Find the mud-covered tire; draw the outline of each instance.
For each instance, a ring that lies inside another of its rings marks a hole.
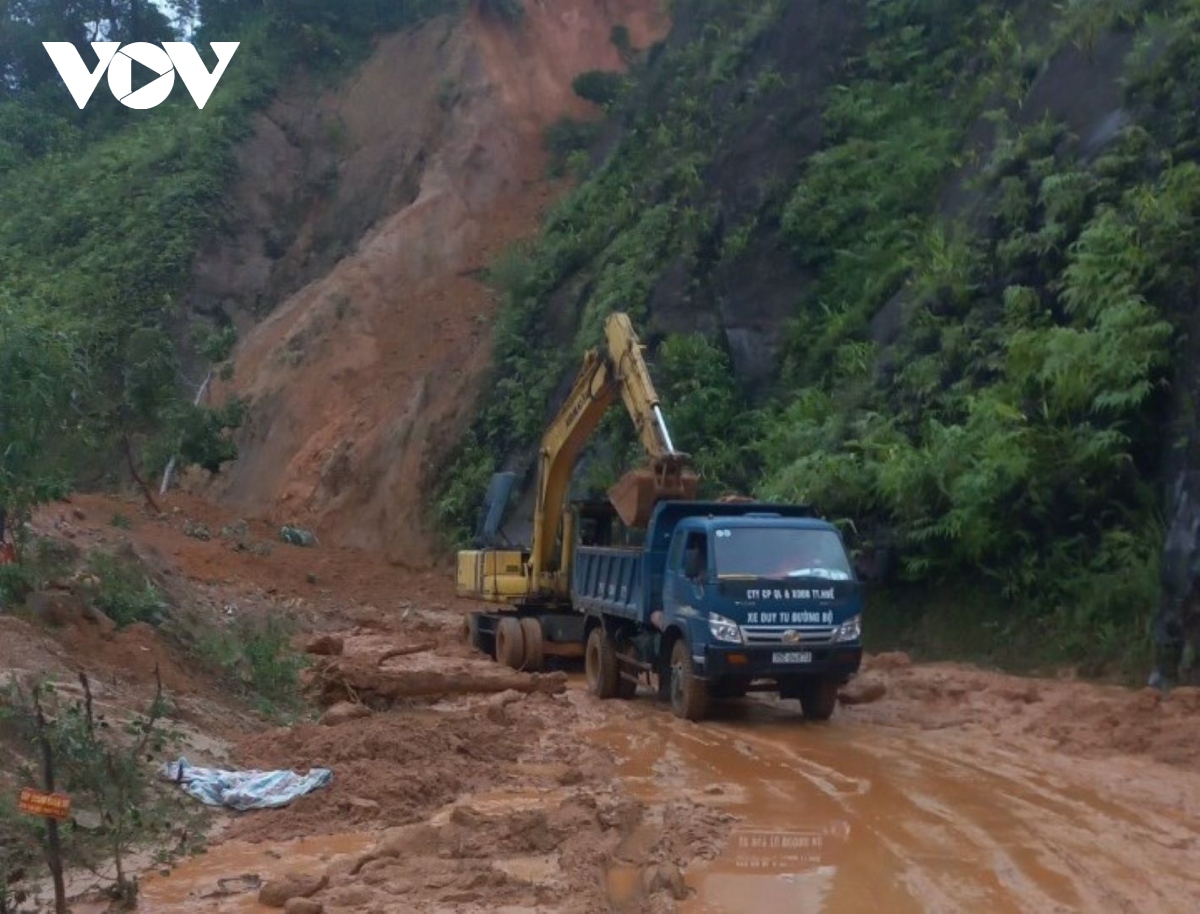
[[[482,650],[479,634],[478,616],[475,613],[469,612],[464,614],[460,630],[460,636],[463,643],[467,646],[475,650]]]
[[[707,683],[694,675],[689,647],[684,639],[680,638],[673,644],[670,663],[670,700],[672,711],[676,717],[692,721],[702,720],[707,714],[710,701]]]
[[[524,632],[519,620],[514,617],[504,617],[499,622],[496,629],[496,658],[498,662],[515,670],[522,669],[526,653]]]
[[[589,691],[599,699],[609,699],[617,696],[619,677],[617,673],[618,666],[613,642],[602,625],[597,625],[588,635],[585,651],[585,670]]]
[[[618,659],[616,663],[618,671],[616,691],[616,697],[623,700],[631,700],[636,698],[638,683],[625,678],[620,672],[635,676],[637,675],[637,668],[622,662]],[[614,647],[616,654],[631,654],[635,651],[632,642],[625,638],[619,638]]]
[[[804,716],[807,720],[820,722],[829,720],[833,714],[837,705],[838,683],[831,679],[818,679],[805,682],[801,685],[799,692],[801,706]]]
[[[520,622],[524,638],[524,661],[520,669],[529,672],[537,672],[542,670],[544,663],[544,638],[540,619],[533,617],[523,617]]]

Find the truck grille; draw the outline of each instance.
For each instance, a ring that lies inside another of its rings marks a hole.
[[[741,627],[747,645],[779,645],[787,643],[808,645],[829,644],[832,640],[835,626],[743,625]],[[796,631],[799,635],[799,640],[794,642],[784,642],[783,635],[789,631]]]

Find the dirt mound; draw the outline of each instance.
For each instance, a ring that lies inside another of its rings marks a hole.
[[[336,833],[358,827],[392,826],[421,821],[435,809],[485,781],[489,770],[512,764],[537,735],[539,724],[531,722],[524,733],[468,714],[452,715],[411,712],[355,720],[338,725],[307,724],[260,734],[239,747],[239,759],[246,767],[304,769],[324,766],[334,771],[330,786],[298,800],[285,810],[272,811],[239,821],[231,834],[249,840]]]
[[[239,437],[241,456],[207,492],[244,512],[313,527],[326,542],[383,552],[392,560],[418,565],[431,559],[421,511],[429,471],[468,418],[476,381],[489,359],[487,330],[494,308],[491,294],[473,277],[510,243],[535,232],[543,214],[562,189],[546,181],[542,129],[561,116],[589,111],[570,89],[573,76],[590,69],[621,69],[622,60],[610,37],[612,26],[625,23],[636,46],[663,36],[668,25],[661,3],[650,0],[561,0],[552,4],[529,4],[519,27],[473,14],[454,26],[442,20],[383,40],[373,57],[346,88],[315,103],[333,117],[344,135],[337,190],[321,199],[322,214],[345,207],[352,222],[364,200],[388,199],[391,205],[328,274],[302,288],[246,334],[236,354],[234,381],[214,391],[218,398],[235,391],[251,399],[249,418]],[[312,246],[311,233],[300,230],[294,244]],[[248,175],[243,193],[261,195]]]
[[[1082,688],[1060,696],[1051,696],[1044,714],[1038,716],[1023,732],[1051,741],[1056,749],[1070,753],[1100,757],[1116,754],[1147,756],[1157,761],[1200,771],[1200,688],[1180,688],[1163,697],[1156,690],[1148,689],[1139,692],[1098,696],[1087,694]]]
[[[876,723],[933,730],[955,728],[984,730],[1017,744],[1034,740],[1044,747],[1079,757],[1143,756],[1159,762],[1200,772],[1200,689],[1179,688],[1164,696],[1152,689],[1132,690],[1070,680],[1030,679],[953,664],[912,666],[903,655],[885,655],[865,661],[863,677],[884,686],[884,694],[875,703],[847,710],[857,719]]]
[[[362,620],[374,620],[379,624],[419,602],[436,609],[454,598],[453,582],[443,575],[391,566],[379,557],[319,540],[315,547],[295,546],[280,540],[280,525],[214,505],[185,492],[174,491],[161,501],[163,516],[152,515],[140,500],[81,494],[73,496],[70,504],[53,504],[39,511],[32,526],[35,533],[64,537],[81,550],[100,549],[111,552],[134,550],[139,559],[150,566],[167,589],[179,581],[181,595],[209,591],[213,602],[221,606],[236,604],[239,596],[253,594],[343,608]],[[314,626],[320,628],[322,619],[313,619]],[[121,517],[120,527],[112,521]]]
[[[413,911],[453,904],[458,911],[491,911],[502,905],[543,906],[548,910],[590,912],[617,904],[621,910],[674,910],[674,903],[690,894],[680,871],[696,859],[716,856],[731,816],[681,800],[656,810],[619,792],[608,756],[572,734],[578,721],[570,700],[540,695],[506,697],[502,718],[485,712],[499,705],[495,697],[437,712],[392,712],[334,727],[306,725],[285,732],[264,734],[243,748],[246,764],[328,765],[336,772],[329,788],[299,800],[286,810],[258,815],[235,824],[231,835],[254,841],[385,827],[375,846],[322,872],[327,884],[313,896],[330,911],[391,910],[401,902]]]

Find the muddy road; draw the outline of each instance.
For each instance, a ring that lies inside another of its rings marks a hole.
[[[728,709],[724,720],[699,727],[633,714],[638,726],[615,725],[603,730],[604,740],[626,758],[619,770],[629,790],[649,800],[696,793],[738,817],[717,859],[694,866],[687,879],[697,892],[679,910],[698,912],[743,912],[750,897],[756,911],[1059,911],[1192,910],[1200,893],[1200,850],[1193,832],[1197,779],[1164,778],[1148,767],[1058,759],[958,733],[890,731],[843,715],[829,726],[806,726],[790,708],[748,701]]]
[[[226,815],[209,838],[207,852],[164,870],[149,862],[141,878],[140,912],[264,912],[284,910],[328,914],[408,912],[620,912],[983,911],[1194,911],[1200,886],[1200,689],[1176,689],[1168,697],[1060,678],[1019,678],[953,664],[914,664],[898,653],[869,656],[830,723],[808,724],[795,703],[755,697],[718,706],[714,718],[698,725],[676,719],[643,687],[635,701],[597,701],[576,669],[534,676],[510,672],[460,643],[463,609],[444,574],[404,571],[347,550],[282,548],[253,551],[219,538],[199,541],[185,532],[199,519],[215,531],[232,520],[201,503],[175,496],[178,509],[165,519],[142,519],[127,506],[93,498],[48,514],[41,527],[85,549],[127,546],[140,552],[176,601],[217,627],[236,615],[284,615],[301,628],[297,643],[311,655],[304,683],[311,709],[290,727],[265,724],[147,624],[104,632],[85,616],[51,628],[0,616],[0,670],[88,671],[113,707],[141,708],[157,667],[180,710],[191,763],[241,769],[332,769],[331,783],[281,809]],[[83,875],[71,881],[75,914],[104,911]],[[136,518],[127,532],[107,523],[117,510]],[[263,525],[250,531],[264,544],[276,532]]]
[[[736,912],[843,911],[1192,911],[1200,894],[1200,770],[1196,750],[1200,695],[1181,689],[1168,699],[1069,681],[1020,679],[956,666],[912,666],[903,656],[872,657],[859,683],[828,724],[806,724],[795,703],[754,697],[722,706],[702,725],[676,720],[643,686],[636,700],[600,702],[588,695],[579,672],[559,673],[528,693],[502,688],[512,675],[458,643],[456,607],[417,613],[392,628],[382,621],[341,632],[343,654],[320,659],[326,684],[341,669],[372,669],[382,678],[411,684],[436,673],[457,684],[453,693],[395,700],[364,715],[261,734],[239,750],[246,764],[332,767],[333,785],[286,808],[236,818],[215,848],[166,875],[150,874],[142,885],[140,911],[270,911],[286,893],[305,894],[324,912],[447,911],[561,911]]]

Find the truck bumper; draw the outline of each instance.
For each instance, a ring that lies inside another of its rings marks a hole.
[[[696,675],[711,680],[726,678],[753,679],[784,679],[815,676],[847,679],[859,671],[862,659],[862,646],[859,642],[842,645],[831,645],[800,647],[787,645],[746,647],[736,645],[706,646],[702,664],[696,656]],[[777,654],[809,655],[801,661],[776,659]]]

